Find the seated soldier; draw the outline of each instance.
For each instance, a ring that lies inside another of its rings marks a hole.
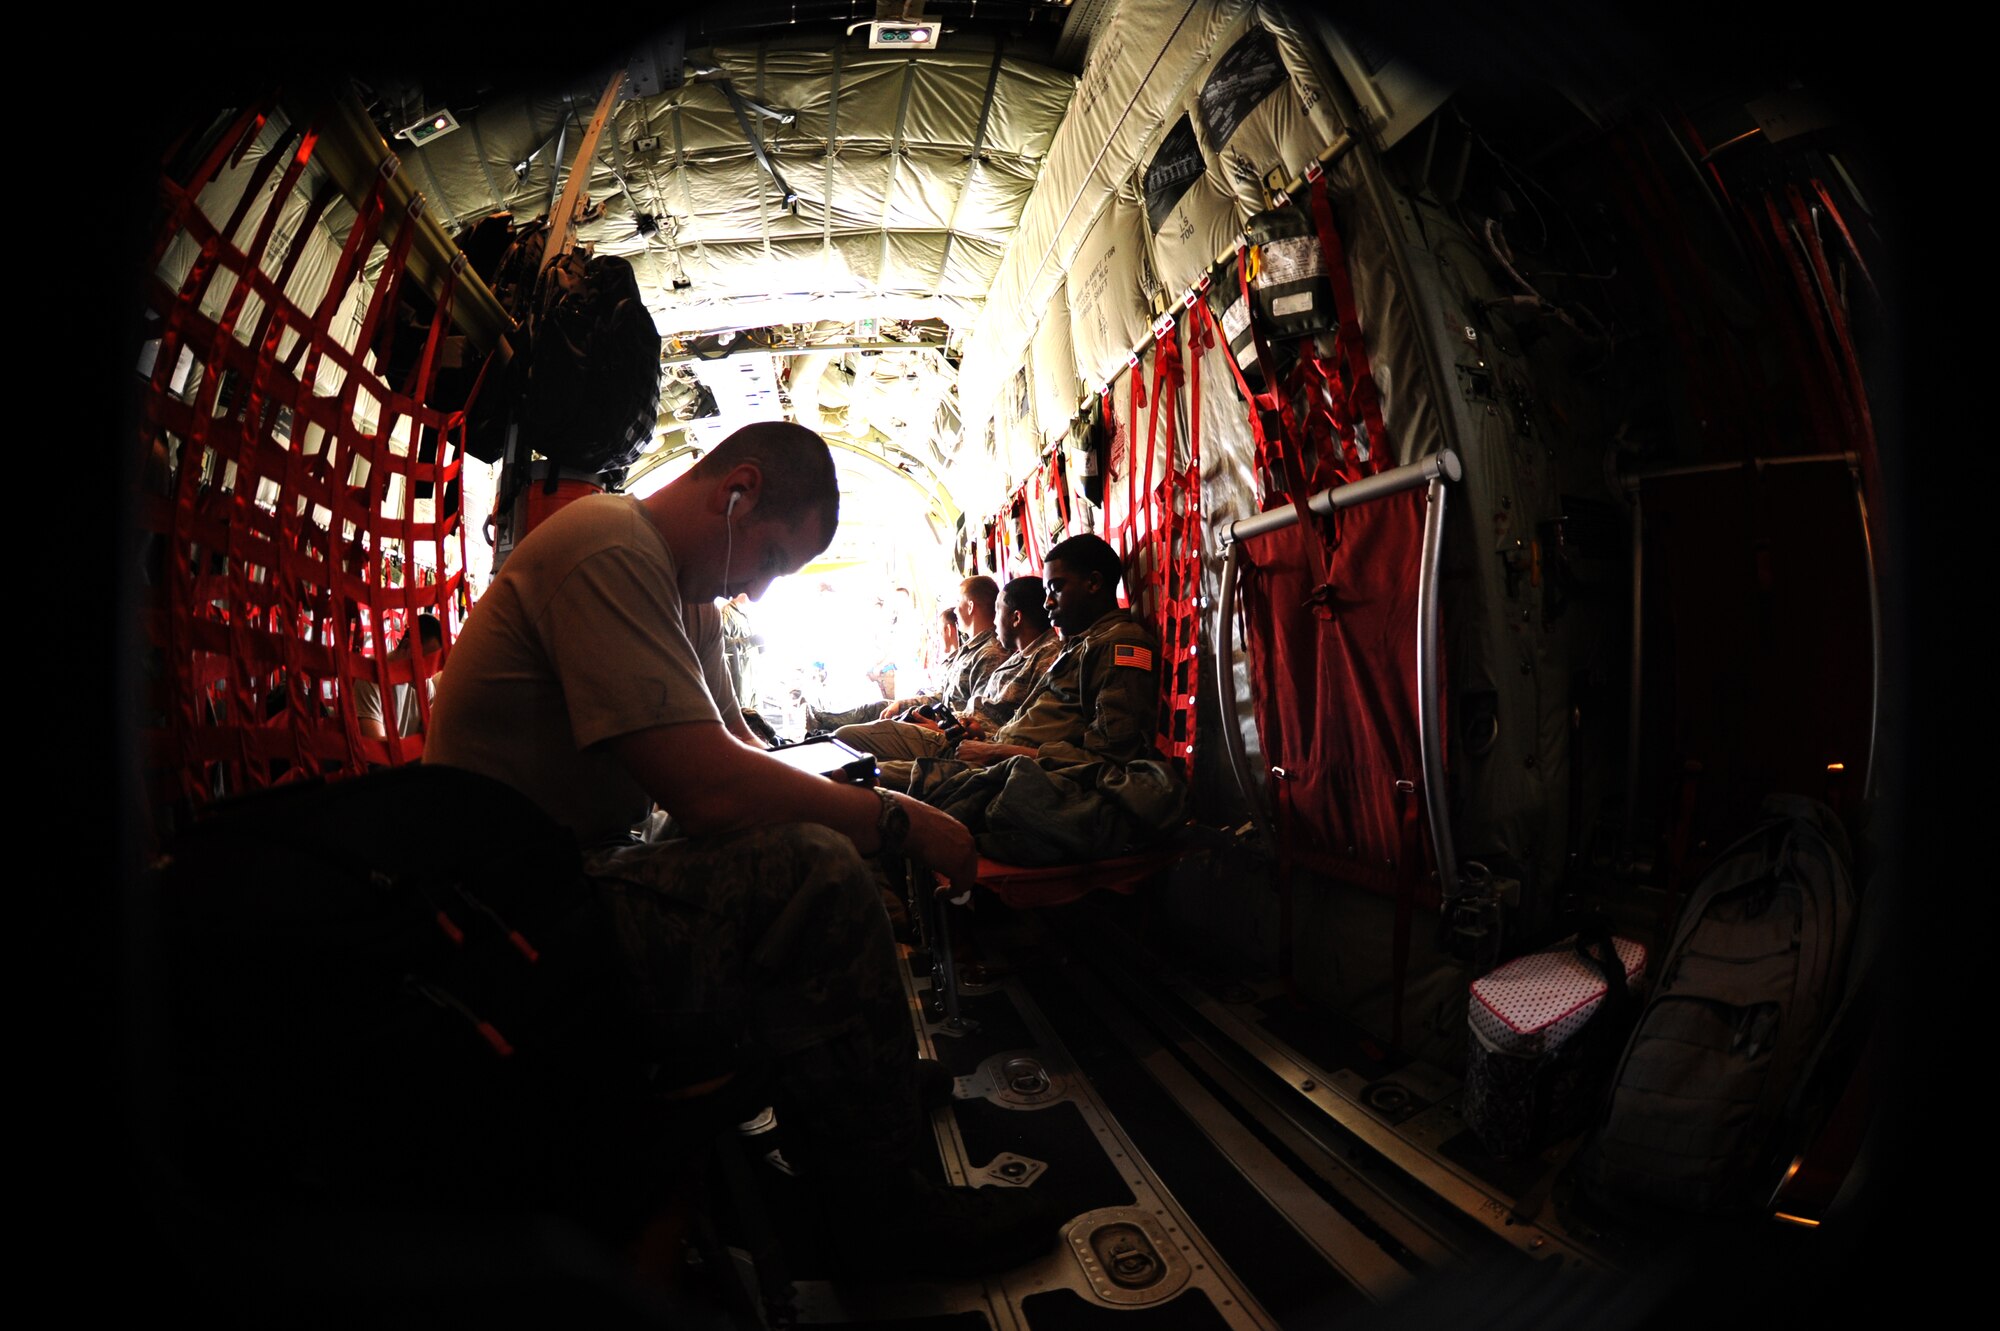
[[[893,699],[880,710],[882,719],[896,719],[930,703],[940,703],[953,714],[968,708],[974,692],[1007,655],[995,632],[996,608],[999,589],[993,579],[981,574],[962,580],[956,611],[960,642],[942,663],[942,684],[931,692]]]
[[[935,692],[893,698],[881,705],[869,705],[834,713],[814,713],[809,719],[809,728],[833,731],[879,719],[900,719],[917,708],[939,702],[954,711],[968,707],[970,695],[1006,655],[994,631],[997,586],[990,577],[976,575],[960,583],[960,598],[954,611],[943,612],[952,616],[960,639],[940,665],[943,682]]]
[[[918,797],[948,810],[972,827],[982,852],[1019,865],[1099,858],[1141,847],[1180,822],[1184,805],[1185,787],[1157,750],[1159,695],[1155,634],[1115,600],[1124,567],[1115,550],[1099,536],[1084,534],[1064,540],[1046,554],[1044,573],[1049,617],[1062,636],[1062,649],[1012,717],[986,738],[961,740],[949,757],[884,763],[884,781],[897,780]]]
[[[365,738],[386,739],[385,711],[377,684],[370,679],[358,678],[352,681],[353,706],[360,734]],[[432,661],[443,648],[441,624],[432,614],[423,613],[416,616],[414,626],[406,629],[394,650],[396,657],[418,661],[416,649],[420,642],[424,659]],[[396,700],[398,735],[408,737],[424,733],[421,708],[416,692],[409,683],[400,683],[392,687]],[[438,677],[434,674],[424,681],[427,698],[435,698]]]
[[[1009,653],[976,690],[968,707],[951,713],[958,735],[939,724],[883,719],[836,730],[835,738],[885,759],[900,760],[947,755],[961,737],[980,738],[1012,719],[1027,696],[1044,677],[1062,645],[1048,621],[1041,578],[1023,577],[1011,580],[1003,591],[994,625],[999,644]]]
[[[920,1107],[918,1059],[890,923],[863,854],[905,852],[955,883],[970,884],[976,860],[964,825],[907,797],[810,775],[738,740],[722,723],[727,684],[714,597],[761,592],[827,547],[837,526],[838,490],[830,451],[814,432],[785,422],[764,422],[736,431],[687,472],[643,500],[616,494],[584,497],[556,512],[519,543],[469,617],[438,692],[426,760],[476,770],[517,787],[576,835],[625,968],[628,993],[670,1059],[679,1041],[719,1036],[735,1041],[745,1063],[767,1068],[792,1138],[787,1153],[820,1201],[849,1265],[964,1274],[1011,1266],[1049,1246],[1056,1222],[1035,1191],[940,1187],[918,1165],[931,1136]],[[688,834],[655,844],[631,839],[650,797]]]

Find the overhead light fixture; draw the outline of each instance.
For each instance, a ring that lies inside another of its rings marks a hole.
[[[430,113],[396,132],[396,137],[409,140],[414,146],[422,146],[428,142],[458,129],[460,124],[449,110],[439,110]]]
[[[940,25],[934,21],[872,21],[870,25],[869,49],[912,50],[932,50],[937,48],[941,32]]]
[[[941,20],[922,14],[922,0],[877,0],[875,19],[851,24],[846,28],[849,35],[865,25],[869,30],[869,48],[873,50],[932,50],[937,48],[942,31]]]

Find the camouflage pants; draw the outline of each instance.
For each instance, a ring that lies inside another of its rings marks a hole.
[[[820,826],[788,823],[709,838],[614,846],[588,855],[585,866],[613,921],[633,1003],[670,1039],[690,1031],[727,1032],[741,1041],[747,1061],[769,1065],[804,1167],[826,1175],[859,1171],[867,1160],[909,1160],[921,1136],[913,1032],[896,948],[876,877],[847,838]]]
[[[859,724],[878,719],[887,699],[859,704],[852,708],[831,712],[813,712],[808,716],[811,728],[831,731],[848,725]]]
[[[953,746],[941,729],[896,720],[877,720],[862,724],[843,726],[834,733],[834,738],[883,759],[902,760],[942,756]]]

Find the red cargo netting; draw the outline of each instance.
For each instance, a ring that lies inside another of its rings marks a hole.
[[[190,173],[164,172],[148,302],[151,325],[140,428],[148,696],[141,703],[155,807],[163,812],[278,782],[416,760],[429,714],[429,688],[467,607],[461,480],[465,414],[427,406],[444,355],[458,267],[445,277],[427,328],[407,316],[429,300],[415,293],[396,316],[414,226],[387,215],[384,188],[397,163],[387,158],[338,249],[323,225],[339,194],[314,163],[314,128],[278,125],[265,108],[251,108],[212,143]],[[364,739],[355,716],[356,693],[379,697],[388,738]],[[408,654],[392,650],[426,612],[441,624],[444,650],[425,653],[413,631]],[[415,734],[398,735],[403,690],[414,691]]]

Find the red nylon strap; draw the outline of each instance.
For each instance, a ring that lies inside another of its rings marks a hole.
[[[1333,217],[1324,173],[1315,173],[1310,182],[1310,199],[1325,270],[1335,299],[1337,325],[1336,356],[1346,370],[1344,415],[1336,419],[1344,426],[1358,417],[1366,432],[1369,473],[1379,472],[1386,466],[1387,435],[1380,409],[1380,395],[1372,373],[1358,318],[1358,309],[1339,233]]]
[[[1796,319],[1775,318],[1770,325],[1776,331],[1784,361],[1794,379],[1794,389],[1789,399],[1802,405],[1804,418],[1799,427],[1815,439],[1834,440],[1841,437],[1841,426],[1834,416],[1825,392],[1813,389],[1814,371]],[[1752,265],[1769,309],[1782,310],[1791,299],[1782,278],[1783,266],[1773,247],[1766,223],[1747,203],[1740,211],[1756,262]],[[1787,436],[1761,432],[1772,452],[1782,447]]]
[[[1816,177],[1810,183],[1844,240],[1872,294],[1879,304],[1882,300],[1882,296],[1862,253],[1840,210],[1835,203],[1826,185]]]
[[[1201,323],[1190,317],[1188,335],[1188,370],[1190,394],[1189,464],[1175,485],[1180,497],[1178,514],[1170,497],[1167,507],[1175,544],[1167,560],[1170,594],[1164,600],[1169,612],[1170,636],[1162,635],[1162,649],[1171,657],[1161,752],[1179,764],[1183,777],[1192,782],[1197,720],[1196,701],[1199,679],[1199,601],[1202,575],[1201,552],[1200,455],[1201,420],[1200,359],[1211,344]]]
[[[1119,529],[1118,548],[1122,560],[1129,564],[1134,553],[1137,503],[1138,432],[1142,409],[1147,406],[1143,378],[1143,367],[1135,355],[1128,368],[1131,405],[1126,431],[1126,502]],[[1128,588],[1128,601],[1132,599]]]
[[[1197,634],[1195,601],[1199,584],[1198,422],[1190,426],[1191,461],[1186,471],[1176,471],[1177,413],[1183,370],[1177,323],[1168,321],[1156,336],[1152,416],[1149,428],[1147,473],[1148,533],[1154,554],[1154,622],[1160,650],[1161,705],[1156,746],[1187,775],[1191,768]],[[1160,484],[1153,483],[1159,453],[1156,433],[1162,413],[1168,418]]]
[[[1269,443],[1277,465],[1266,473],[1280,481],[1287,498],[1297,507],[1301,526],[1309,531],[1308,552],[1317,588],[1328,586],[1334,550],[1325,525],[1308,512],[1307,505],[1311,495],[1311,478],[1305,473],[1302,452],[1305,434],[1292,409],[1289,386],[1279,383],[1258,317],[1248,278],[1247,247],[1239,247],[1236,269],[1239,293],[1245,305],[1255,358],[1266,390],[1253,394],[1239,368],[1237,378],[1254,417],[1266,411],[1275,412],[1281,427],[1275,438],[1259,432]],[[1265,508],[1275,507],[1266,494]],[[1233,350],[1228,359],[1235,365]]]
[[[1225,337],[1205,299],[1196,303],[1204,327],[1213,343],[1222,349],[1224,359],[1236,384],[1242,399],[1250,408],[1248,420],[1254,441],[1254,461],[1260,485],[1266,491],[1259,496],[1260,502],[1269,508],[1267,478],[1273,474],[1272,445],[1267,436],[1261,414],[1256,407],[1257,396],[1250,388]]]
[[[1148,431],[1145,489],[1147,504],[1147,535],[1156,537],[1160,535],[1160,514],[1155,482],[1159,426],[1162,415],[1166,418],[1166,460],[1162,471],[1171,471],[1177,444],[1177,404],[1183,376],[1176,325],[1169,324],[1166,333],[1155,340],[1153,399]]]
[[[1692,146],[1697,161],[1705,161],[1707,170],[1724,204],[1733,205],[1726,183],[1718,165],[1710,156],[1704,141],[1693,123],[1684,112],[1677,110],[1676,114],[1683,132]]]
[[[1857,442],[1866,443],[1868,453],[1873,454],[1875,440],[1871,413],[1844,307],[1834,283],[1831,271],[1811,213],[1796,187],[1787,183],[1786,194],[1806,244],[1819,285],[1821,303],[1832,325],[1835,343],[1840,353],[1844,380],[1847,397],[1852,405],[1850,423],[1859,422]]]
[[[1025,562],[1032,576],[1040,576],[1042,571],[1042,555],[1041,542],[1035,526],[1035,507],[1030,491],[1031,480],[1024,480],[1016,495],[1012,509],[1020,514],[1020,525],[1026,552]]]
[[[1844,440],[1847,447],[1854,447],[1863,436],[1853,399],[1844,387],[1824,321],[1817,313],[1822,307],[1807,271],[1774,199],[1768,194],[1763,198],[1764,210],[1779,252],[1793,279],[1804,319],[1810,327],[1820,369],[1824,375],[1826,391],[1835,398],[1841,425],[1838,437]]]
[[[184,228],[190,215],[198,210],[196,200],[220,170],[225,160],[236,159],[254,142],[267,120],[271,101],[266,99],[246,107],[229,129],[217,139],[206,156],[185,182],[176,183],[166,178],[163,161],[162,182],[172,193],[166,201],[166,215],[147,268],[156,270],[177,232]],[[177,142],[169,151],[169,155],[179,150]]]

